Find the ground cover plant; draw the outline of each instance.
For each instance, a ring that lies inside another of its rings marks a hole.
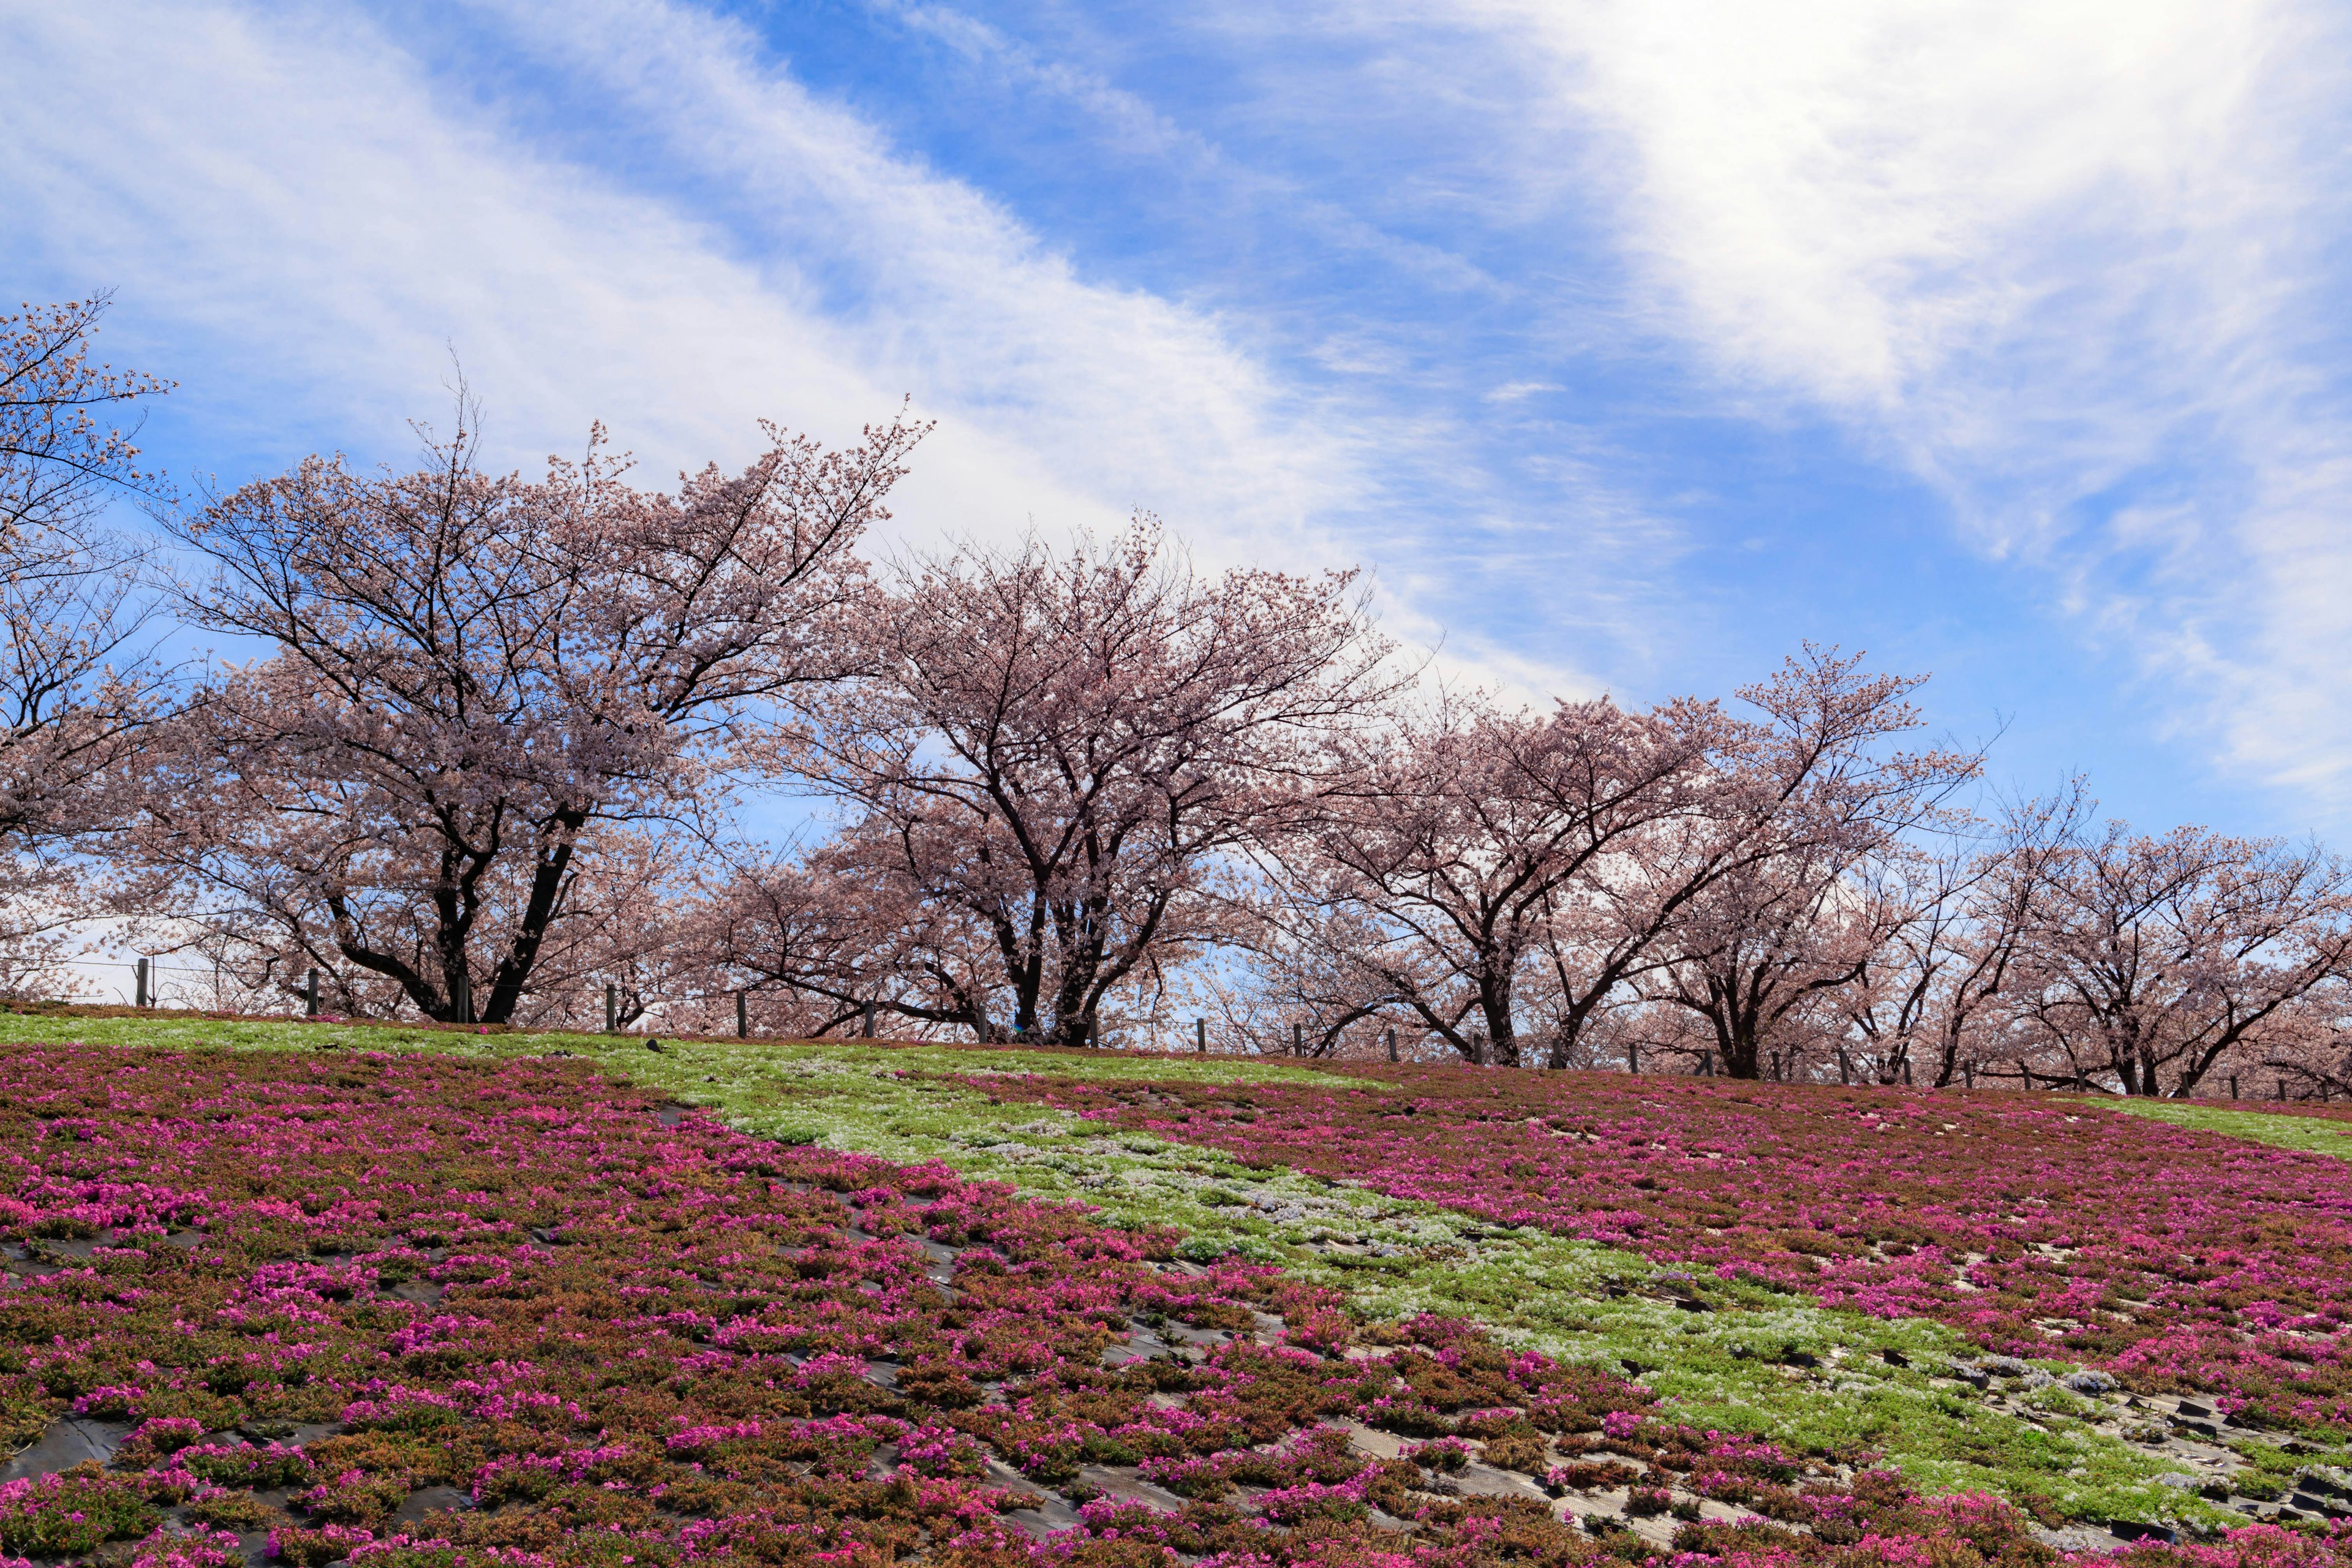
[[[1,1064],[16,1091],[0,1117],[8,1258],[1,1402],[18,1436],[61,1423],[112,1434],[113,1460],[0,1485],[0,1546],[16,1555],[222,1568],[248,1551],[300,1565],[511,1563],[1568,1563],[1675,1554],[1682,1563],[2048,1563],[2058,1556],[2000,1499],[1921,1499],[1893,1472],[1673,1421],[1631,1380],[1500,1347],[1467,1323],[1430,1319],[1368,1327],[1269,1267],[1176,1261],[1173,1233],[1117,1228],[948,1173],[742,1136],[565,1063],[16,1047]],[[2352,1560],[2341,1535],[2252,1526],[2183,1562]],[[1578,1499],[1614,1502],[1578,1522]]]
[[[1281,1262],[1292,1277],[1341,1290],[1360,1317],[1391,1320],[1425,1313],[1475,1320],[1512,1345],[1613,1371],[1637,1365],[1639,1380],[1690,1425],[1760,1433],[1799,1452],[1872,1448],[1929,1492],[1990,1489],[2048,1513],[2099,1524],[2114,1519],[2214,1528],[2257,1504],[2270,1510],[2309,1459],[2233,1432],[2168,1425],[2165,1413],[2045,1387],[2002,1394],[1949,1375],[1969,1342],[1932,1319],[1877,1320],[1824,1308],[1787,1291],[1651,1263],[1636,1253],[1376,1193],[1040,1108],[1016,1091],[1038,1073],[1127,1085],[1244,1081],[1346,1088],[1352,1080],[1282,1061],[1078,1053],[509,1034],[381,1024],[139,1016],[14,1020],[17,1031],[274,1049],[397,1048],[499,1057],[570,1052],[724,1113],[732,1126],[771,1136],[877,1153],[903,1163],[939,1161],[1045,1197],[1084,1200],[1117,1225],[1174,1227],[1191,1256]],[[2200,1499],[2184,1482],[2234,1496]]]
[[[1427,1313],[1475,1320],[1514,1344],[1612,1370],[1632,1368],[1687,1422],[1759,1432],[1802,1450],[1872,1446],[1921,1485],[1943,1491],[1992,1488],[2084,1520],[2218,1517],[2209,1504],[2158,1482],[2200,1468],[2172,1448],[2158,1454],[2118,1435],[2147,1417],[2079,1406],[2060,1390],[2038,1393],[2035,1406],[2011,1412],[1945,1373],[1971,1346],[1933,1321],[1874,1321],[1744,1281],[1701,1280],[1623,1250],[1524,1226],[1498,1226],[1433,1203],[1402,1200],[1277,1166],[1246,1164],[1222,1151],[1129,1131],[1026,1103],[1015,1091],[1028,1076],[993,1052],[981,1078],[992,1100],[908,1062],[935,1060],[931,1053],[839,1049],[780,1052],[667,1045],[660,1067],[684,1095],[712,1094],[739,1125],[877,1152],[896,1160],[935,1158],[1046,1194],[1081,1199],[1121,1223],[1176,1226],[1186,1233],[1185,1256],[1280,1261],[1293,1275],[1341,1290],[1360,1315],[1384,1319]],[[1033,1058],[1030,1071],[1084,1068],[1097,1082],[1132,1087],[1156,1082],[1151,1062]],[[1258,1066],[1265,1081],[1297,1083],[1316,1076]],[[1165,1064],[1198,1075],[1200,1063]]]
[[[1701,1083],[1685,1079],[1386,1069],[1386,1093],[1257,1085],[1220,1093],[1176,1085],[1145,1095],[1097,1082],[1030,1080],[1021,1091],[1151,1131],[1451,1205],[1501,1224],[1541,1226],[1885,1317],[1933,1317],[2006,1356],[2055,1356],[2097,1367],[2145,1392],[2204,1394],[2231,1421],[2271,1431],[2352,1431],[2352,1379],[2344,1332],[2352,1306],[2352,1196],[2340,1163],[2146,1120],[2106,1117],[2079,1100]]]
[[[2352,1160],[2352,1107],[2325,1105],[2264,1104],[2257,1107],[2228,1102],[2134,1100],[2107,1102],[2116,1110],[2206,1131],[2243,1138],[2274,1146]]]
[[[1708,1277],[1533,1226],[1499,1226],[1439,1203],[1400,1199],[1212,1147],[1116,1127],[1034,1103],[1041,1075],[1078,1073],[1100,1090],[1159,1096],[1167,1082],[1211,1083],[1221,1064],[1116,1057],[831,1047],[744,1048],[730,1043],[672,1043],[645,1066],[686,1098],[710,1097],[740,1125],[911,1159],[934,1158],[1045,1194],[1080,1198],[1125,1223],[1178,1226],[1191,1255],[1278,1260],[1293,1274],[1344,1291],[1355,1311],[1378,1319],[1426,1312],[1476,1320],[1513,1344],[1612,1369],[1631,1367],[1684,1418],[1700,1426],[1763,1432],[1801,1451],[1871,1447],[1923,1487],[1944,1492],[1990,1489],[2074,1519],[2213,1522],[2229,1515],[2179,1486],[2187,1479],[2217,1493],[2252,1459],[2292,1473],[2301,1465],[2249,1436],[2173,1429],[2159,1412],[2034,1384],[2075,1370],[2061,1361],[2029,1369],[2010,1396],[1951,1375],[1954,1363],[1978,1360],[1967,1338],[1932,1319],[1883,1320],[1822,1307],[1782,1288]],[[1260,1084],[1340,1086],[1347,1080],[1279,1063],[1223,1063]],[[2266,1499],[2280,1489],[2245,1478]]]
[[[569,1064],[16,1047],[4,1061],[15,1094],[0,1115],[0,1226],[9,1239],[0,1402],[16,1438],[69,1430],[112,1457],[0,1485],[0,1545],[11,1557],[224,1567],[242,1556],[413,1568],[463,1564],[1006,1563],[1580,1563],[1649,1556],[1668,1543],[1692,1560],[1807,1563],[1923,1553],[1948,1563],[2051,1561],[2021,1515],[1991,1499],[1923,1500],[1894,1475],[1662,1418],[1653,1394],[1625,1379],[1502,1348],[1470,1325],[1429,1319],[1368,1328],[1267,1266],[1176,1260],[1171,1233],[1118,1229],[949,1173],[743,1137]],[[2252,1526],[2218,1560],[2335,1561],[2339,1542]],[[1576,1493],[1622,1494],[1607,1521],[1575,1520]]]
[[[1661,1527],[1570,1526],[1542,1493],[1622,1490],[1624,1515],[1671,1518],[1685,1553],[1794,1561],[1927,1549],[1952,1560],[2044,1556],[2017,1514],[1987,1499],[1923,1503],[1894,1477],[1660,1419],[1653,1395],[1626,1381],[1503,1350],[1468,1326],[1428,1320],[1362,1333],[1328,1298],[1250,1265],[1202,1270],[1164,1257],[1172,1237],[1114,1231],[947,1174],[743,1138],[697,1120],[666,1129],[652,1100],[558,1064],[47,1050],[12,1053],[18,1100],[0,1124],[9,1176],[8,1407],[20,1426],[70,1414],[120,1427],[114,1469],[81,1467],[0,1489],[0,1544],[45,1558],[91,1556],[125,1539],[133,1561],[222,1564],[251,1544],[289,1563],[890,1561],[901,1552],[960,1561],[1132,1561],[1172,1552],[1251,1563],[1401,1554],[1438,1562],[1647,1555]],[[2325,1550],[2256,1529],[2236,1550]]]

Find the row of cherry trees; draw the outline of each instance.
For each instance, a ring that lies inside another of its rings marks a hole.
[[[1813,647],[1728,701],[1570,702],[1534,711],[1427,681],[1373,627],[1352,574],[1197,574],[1148,518],[1108,543],[968,545],[872,563],[857,552],[925,431],[901,417],[836,450],[775,430],[750,466],[641,489],[602,439],[534,479],[482,469],[470,410],[406,472],[360,473],[337,458],[193,503],[161,488],[110,412],[167,389],[90,360],[102,300],[0,320],[0,611],[7,628],[0,822],[16,878],[0,941],[20,989],[58,957],[67,921],[109,908],[278,1005],[316,970],[334,1012],[505,1023],[601,1024],[610,994],[626,1020],[796,1034],[849,1030],[879,1009],[890,1032],[1064,1044],[1192,1045],[1318,1055],[1387,1050],[1506,1066],[2102,1086],[2137,1095],[2204,1093],[2250,1072],[2306,1094],[2346,1088],[2352,878],[2326,854],[2187,828],[2151,837],[2098,819],[2084,792],[1985,805],[1978,752],[1921,742],[1916,681]],[[174,548],[167,572],[95,525],[110,491],[141,496]],[[747,797],[797,799],[808,826],[781,847],[745,832]],[[158,626],[225,639],[233,661],[176,668],[151,648]]]

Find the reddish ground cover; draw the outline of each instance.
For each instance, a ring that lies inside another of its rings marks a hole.
[[[2352,1308],[2352,1182],[2343,1163],[2037,1097],[1714,1083],[1682,1079],[1458,1068],[1371,1068],[1402,1089],[1385,1094],[1256,1085],[1229,1088],[990,1079],[990,1093],[1027,1093],[1160,1133],[1485,1216],[1625,1246],[1659,1259],[1708,1265],[1881,1316],[1932,1315],[2004,1353],[2069,1357],[2108,1368],[2138,1388],[2209,1393],[2242,1421],[2281,1427],[2352,1427],[2352,1373],[2345,1331]]]
[[[105,1052],[66,1047],[0,1051],[10,1095],[0,1106],[0,1413],[32,1457],[78,1440],[111,1456],[0,1484],[0,1558],[155,1568],[226,1568],[243,1555],[371,1568],[814,1564],[884,1568],[904,1558],[971,1568],[1156,1568],[1182,1560],[1223,1568],[1448,1568],[1663,1560],[1652,1540],[1559,1518],[1542,1493],[1627,1488],[1633,1515],[1717,1516],[1679,1525],[1678,1568],[2046,1565],[2058,1558],[1992,1499],[1917,1500],[1895,1477],[1661,1421],[1633,1384],[1499,1349],[1465,1326],[1430,1321],[1366,1330],[1267,1268],[1191,1269],[1169,1258],[1171,1237],[1117,1232],[946,1173],[753,1142],[557,1064]],[[2352,1537],[2253,1527],[2210,1547],[2147,1550],[2150,1566],[2346,1568]]]

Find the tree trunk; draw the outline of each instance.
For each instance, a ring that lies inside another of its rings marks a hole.
[[[1758,1081],[1761,1079],[1761,1054],[1756,1032],[1738,1011],[1726,1007],[1728,1016],[1715,1020],[1718,1055],[1722,1058],[1726,1076],[1740,1080]]]
[[[520,1000],[550,926],[559,911],[577,833],[585,826],[585,814],[565,813],[555,819],[557,847],[536,865],[530,892],[506,956],[499,964],[479,1021],[493,1024],[509,1023]]]
[[[1516,1067],[1520,1065],[1520,1052],[1511,1012],[1510,988],[1507,977],[1501,981],[1482,986],[1482,1008],[1488,1029],[1489,1047],[1486,1058],[1491,1065]]]

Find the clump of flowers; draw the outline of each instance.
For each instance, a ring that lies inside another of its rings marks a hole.
[[[1433,1472],[1460,1473],[1474,1456],[1470,1446],[1454,1437],[1444,1437],[1433,1442],[1413,1445],[1405,1449],[1405,1457]]]
[[[1630,1516],[1637,1518],[1654,1517],[1666,1512],[1673,1503],[1672,1494],[1666,1489],[1654,1487],[1636,1487],[1629,1489],[1626,1510]]]
[[[102,1474],[92,1465],[67,1472],[0,1483],[0,1550],[21,1556],[61,1557],[88,1555],[108,1542],[142,1538],[160,1522],[161,1516],[139,1487],[121,1479]]]

